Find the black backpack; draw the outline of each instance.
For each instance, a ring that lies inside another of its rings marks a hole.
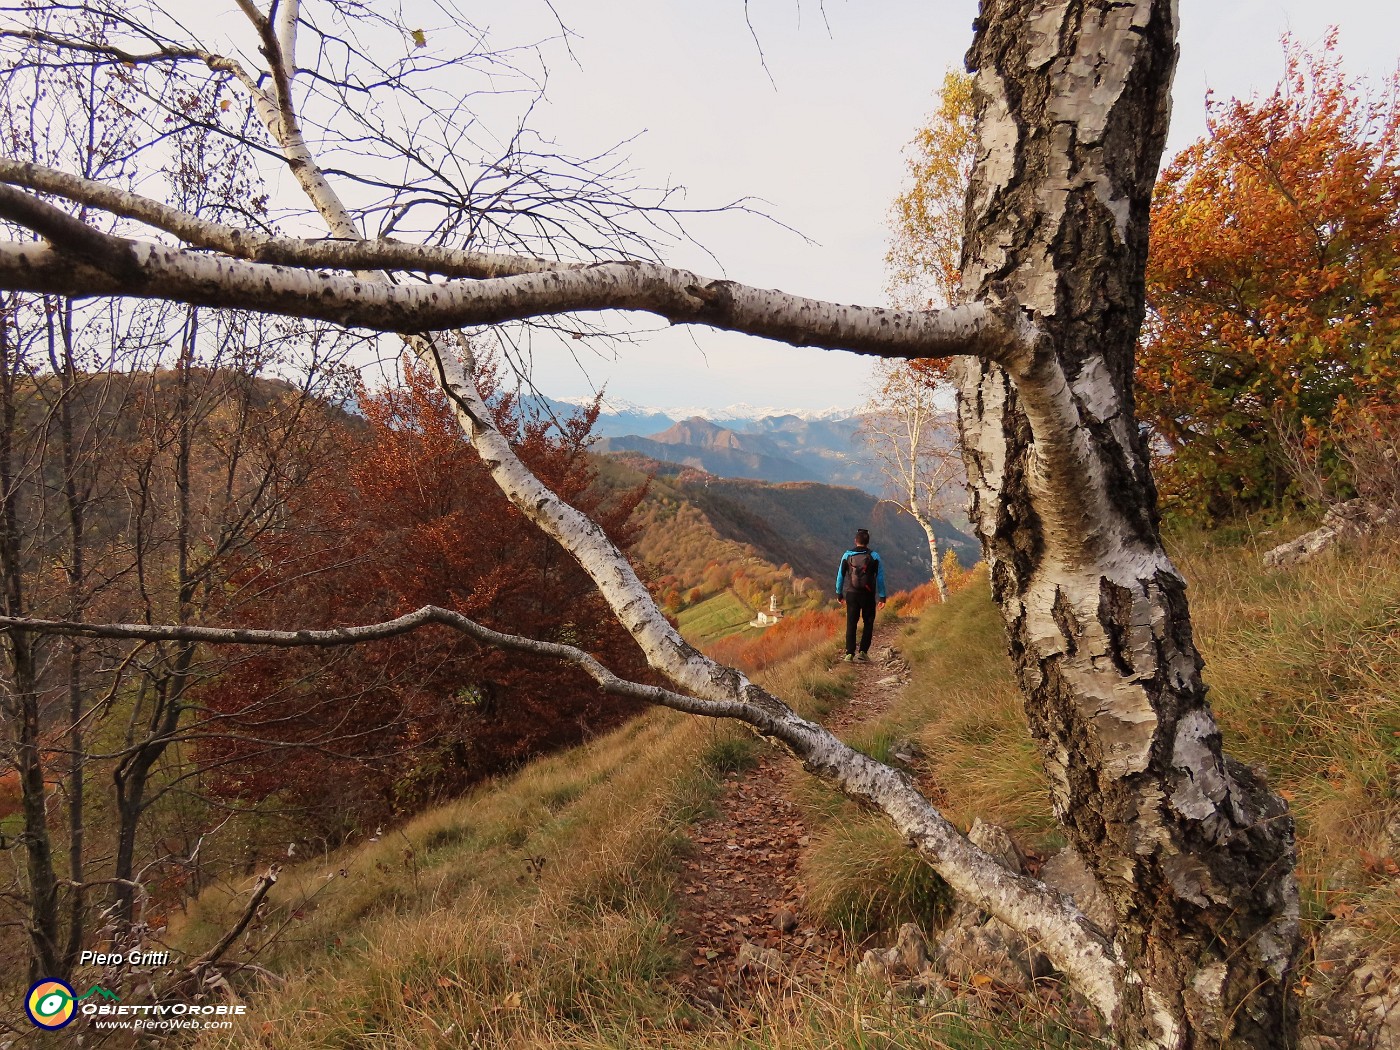
[[[858,551],[847,556],[847,573],[844,587],[847,593],[871,593],[875,591],[878,571],[877,560],[870,551]]]

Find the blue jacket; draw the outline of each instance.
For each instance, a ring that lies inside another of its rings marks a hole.
[[[877,573],[876,582],[876,599],[883,601],[886,597],[883,563],[877,552],[868,548],[854,548],[844,552],[839,565],[836,580],[836,592],[838,597],[845,597],[845,577],[848,559],[855,553],[869,553],[876,566]]]

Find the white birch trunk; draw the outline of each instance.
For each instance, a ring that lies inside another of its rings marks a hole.
[[[1292,1008],[1285,986],[1298,938],[1292,823],[1260,775],[1226,758],[1205,695],[1181,578],[1162,548],[1146,448],[1134,417],[1131,386],[1134,348],[1142,317],[1149,200],[1166,131],[1177,17],[1173,0],[985,0],[969,64],[974,65],[980,151],[969,198],[963,280],[974,295],[1015,301],[1040,336],[1032,352],[997,363],[960,364],[960,420],[975,523],[991,564],[993,592],[1003,611],[1033,733],[1042,748],[1056,813],[1115,904],[1118,947],[1137,972],[1114,1023],[1119,1042],[1168,1046],[1283,1046]]]
[[[932,578],[936,585],[941,603],[946,603],[948,599],[948,591],[935,531],[931,520],[917,509],[917,504],[911,500],[911,505],[915,508],[912,513],[916,521],[925,532],[930,554]]]

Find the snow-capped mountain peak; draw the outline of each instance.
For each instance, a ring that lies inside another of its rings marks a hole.
[[[770,417],[793,416],[810,421],[850,417],[855,413],[853,409],[834,406],[820,410],[766,406],[756,406],[742,402],[716,409],[707,407],[667,407],[653,410],[676,419],[699,417],[715,422],[751,421]]]

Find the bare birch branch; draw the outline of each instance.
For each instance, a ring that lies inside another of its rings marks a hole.
[[[450,627],[484,644],[558,658],[583,668],[605,692],[630,697],[690,714],[731,718],[744,722],[797,757],[808,771],[830,782],[849,797],[881,809],[961,897],[978,902],[1022,930],[1036,929],[1044,950],[1102,1010],[1113,1010],[1122,966],[1102,933],[1083,917],[1073,903],[1037,881],[1013,874],[971,843],[924,798],[906,775],[881,764],[842,742],[822,726],[802,718],[769,694],[690,649],[699,670],[715,675],[708,699],[620,678],[587,653],[570,646],[496,632],[456,612],[436,606],[428,606],[383,623],[321,630],[279,631],[187,625],[101,624],[0,617],[0,629],[95,638],[122,638],[146,642],[160,640],[283,647],[336,647],[395,637],[434,624]]]
[[[684,270],[638,262],[606,262],[571,269],[471,281],[394,285],[366,280],[363,276],[241,261],[106,235],[60,229],[58,223],[22,218],[26,211],[0,203],[6,218],[44,227],[64,241],[63,250],[31,242],[0,242],[0,288],[73,296],[136,296],[210,307],[248,309],[388,332],[438,331],[495,324],[550,314],[614,310],[654,313],[674,324],[697,324],[769,338],[795,346],[828,348],[884,357],[911,358],[969,354],[997,361],[1007,360],[1024,342],[1016,324],[982,302],[936,311],[909,311],[842,305],[700,276]],[[306,242],[307,259],[323,248],[329,260],[338,246]],[[403,272],[396,262],[374,268]]]

